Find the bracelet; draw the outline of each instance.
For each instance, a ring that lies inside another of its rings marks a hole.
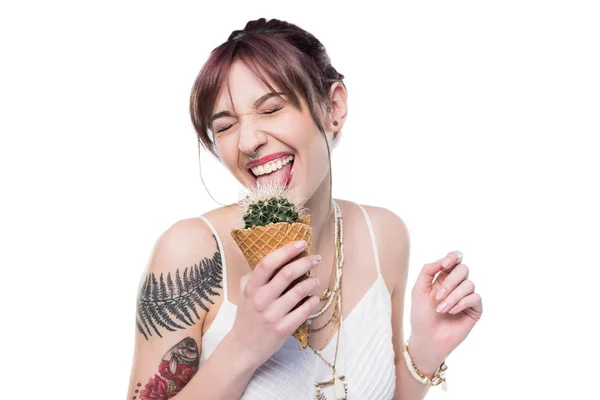
[[[404,345],[404,357],[408,368],[411,373],[415,379],[424,384],[427,384],[429,387],[438,386],[441,382],[443,391],[447,391],[446,373],[447,367],[445,361],[439,366],[434,375],[430,377],[420,372],[414,363],[408,349],[408,340]]]

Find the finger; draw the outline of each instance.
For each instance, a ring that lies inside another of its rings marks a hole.
[[[442,262],[442,266],[446,269],[451,268],[456,265],[460,263],[462,261],[463,257],[462,253],[460,251],[456,250],[447,254],[447,255]]]
[[[290,312],[300,301],[307,297],[310,293],[319,283],[317,278],[309,278],[297,284],[291,289],[278,299],[273,302],[266,311],[266,318],[270,321],[275,321],[280,319]]]
[[[311,255],[299,259],[286,265],[265,285],[261,287],[256,291],[255,296],[256,301],[259,306],[263,305],[267,305],[272,303],[281,296],[285,289],[289,287],[296,279],[300,278],[313,268],[320,263],[321,259],[320,255]]]
[[[290,335],[305,321],[306,321],[312,312],[319,303],[320,301],[319,296],[314,295],[307,298],[309,299],[296,309],[292,311],[282,318],[278,324],[276,325],[276,329],[281,333],[286,335]]]
[[[283,265],[302,253],[306,247],[306,241],[302,240],[289,243],[275,250],[268,254],[261,260],[253,271],[247,284],[245,293],[250,296],[254,294],[258,288],[267,283],[271,278],[276,269]]]
[[[453,290],[450,293],[445,300],[438,304],[436,310],[438,313],[442,313],[453,308],[464,298],[474,292],[475,289],[474,284],[471,280],[464,280]]]
[[[460,284],[468,278],[469,272],[469,268],[464,264],[460,264],[455,267],[449,272],[447,272],[447,276],[444,280],[440,282],[440,286],[436,294],[436,300],[442,300]]]
[[[414,289],[424,293],[430,293],[432,289],[434,276],[439,272],[446,269],[451,269],[458,262],[462,261],[462,253],[459,251],[454,251],[449,253],[443,258],[429,264],[425,264],[420,273],[416,283]]]
[[[481,296],[477,293],[473,293],[460,300],[456,306],[449,310],[449,313],[454,314],[461,312],[468,308],[474,308],[472,309],[481,314],[483,310]]]
[[[432,282],[432,287],[430,293],[431,296],[435,296],[439,291],[442,286],[443,283],[449,274],[449,271],[444,270],[440,272],[439,272],[436,277],[433,283]]]
[[[426,264],[423,267],[418,277],[413,290],[416,290],[420,292],[427,293],[431,291],[432,287],[432,283],[435,275],[443,269],[441,263],[443,260],[443,258],[432,263]]]

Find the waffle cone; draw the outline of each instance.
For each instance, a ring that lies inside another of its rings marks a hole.
[[[304,251],[289,262],[310,255],[312,229],[310,225],[311,215],[306,215],[298,222],[292,223],[282,222],[269,224],[265,226],[255,226],[244,229],[235,229],[231,230],[231,234],[253,271],[262,259],[271,252],[282,247],[288,243],[300,240],[305,240],[307,245]],[[306,320],[293,334],[303,348],[306,348],[308,343],[308,324]],[[307,273],[293,281],[290,285],[283,293],[287,292],[291,288],[296,284],[308,278],[309,274]],[[301,305],[305,301],[301,301],[295,308]],[[279,269],[274,272],[274,276],[280,270]]]

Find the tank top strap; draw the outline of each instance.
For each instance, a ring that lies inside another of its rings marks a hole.
[[[219,251],[221,255],[222,267],[223,294],[225,300],[229,299],[228,295],[227,282],[227,274],[226,259],[222,243],[218,234],[216,230],[210,221],[205,217],[201,215],[200,217],[209,227],[212,231],[218,247]]]
[[[371,239],[372,246],[372,250],[374,255],[375,262],[378,275],[381,276],[381,269],[379,261],[379,256],[377,246],[376,238],[374,232],[373,226],[370,218],[365,208],[361,204],[355,203],[361,210],[364,216],[369,231],[369,235]]]

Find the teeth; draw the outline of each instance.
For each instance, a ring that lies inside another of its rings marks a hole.
[[[257,176],[267,174],[280,169],[287,164],[292,161],[294,157],[292,155],[270,161],[269,163],[251,169],[253,173]]]

